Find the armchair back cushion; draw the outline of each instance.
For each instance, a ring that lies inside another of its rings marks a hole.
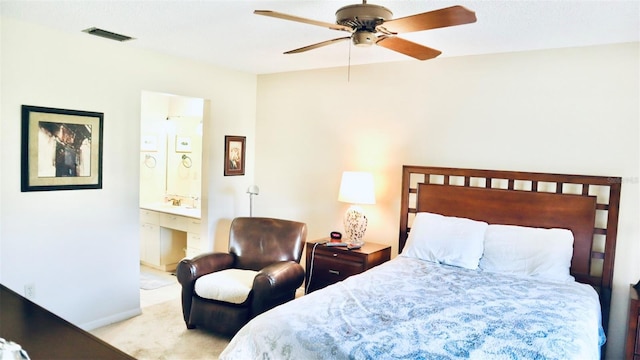
[[[240,217],[234,219],[230,227],[229,252],[236,255],[235,268],[258,271],[271,264],[282,261],[291,261],[300,262],[306,238],[306,224],[298,222],[272,218]]]

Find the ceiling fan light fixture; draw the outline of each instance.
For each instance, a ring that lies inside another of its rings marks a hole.
[[[354,33],[352,37],[352,41],[355,46],[362,47],[368,47],[376,43],[377,39],[377,35],[373,32],[367,31],[358,31]]]

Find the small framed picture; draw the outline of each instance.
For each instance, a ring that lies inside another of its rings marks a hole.
[[[227,136],[225,138],[225,147],[224,176],[245,175],[245,153],[246,137],[242,136]]]
[[[102,189],[103,113],[22,105],[22,137],[21,160],[21,192],[38,191],[90,189]]]
[[[181,153],[188,153],[192,151],[191,141],[191,137],[183,136],[179,136],[179,134],[176,138],[175,151]]]

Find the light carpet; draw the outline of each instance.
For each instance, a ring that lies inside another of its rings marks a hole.
[[[162,303],[143,308],[142,315],[97,329],[91,333],[139,360],[165,360],[174,359],[179,360],[217,359],[228,343],[230,339],[199,329],[187,330],[182,315],[181,304],[179,298]]]
[[[169,274],[162,276],[156,274],[140,271],[140,289],[151,290],[177,283],[176,282],[175,276]]]

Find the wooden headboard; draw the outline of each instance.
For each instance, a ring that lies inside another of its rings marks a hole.
[[[412,221],[416,213],[423,211],[484,221],[489,223],[549,228],[553,227],[571,229],[574,235],[574,252],[570,271],[577,281],[593,285],[600,293],[603,306],[603,324],[606,329],[613,274],[621,184],[621,178],[615,177],[551,174],[526,172],[449,168],[404,165],[403,169],[399,245],[399,254],[405,245]]]

